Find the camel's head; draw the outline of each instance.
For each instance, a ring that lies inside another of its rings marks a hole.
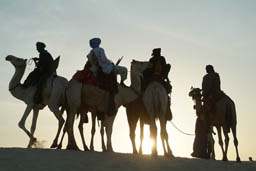
[[[202,96],[201,91],[203,91],[199,88],[195,88],[191,87],[191,89],[189,93],[189,96],[192,97],[193,101],[195,99],[201,99]]]
[[[24,59],[16,57],[12,55],[8,55],[6,58],[6,61],[9,61],[16,67],[26,66],[27,59]]]
[[[146,69],[152,67],[152,64],[150,62],[144,61],[143,62],[141,61],[132,60],[131,65],[131,71],[134,72],[141,73]]]

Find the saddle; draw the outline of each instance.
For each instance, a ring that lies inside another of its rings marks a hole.
[[[112,116],[116,114],[117,111],[116,106],[114,101],[114,97],[118,92],[118,88],[117,77],[115,73],[113,71],[109,74],[105,74],[102,70],[103,69],[99,69],[97,76],[99,83],[99,88],[100,88],[109,92],[109,96],[108,107],[107,112],[108,116]]]
[[[170,94],[172,91],[172,86],[167,78],[165,80],[165,77],[164,79],[162,75],[158,74],[154,74],[150,77],[152,78],[147,78],[145,79],[141,78],[142,85],[141,83],[142,88],[141,86],[142,91],[145,91],[147,87],[150,83],[154,81],[158,82],[165,87],[167,94]]]

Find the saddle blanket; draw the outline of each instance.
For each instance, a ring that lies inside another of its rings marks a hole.
[[[73,76],[72,79],[73,79],[79,82],[79,83],[86,84],[90,84],[98,87],[99,84],[97,79],[96,77],[90,69],[84,69],[86,70],[81,70],[76,72]]]

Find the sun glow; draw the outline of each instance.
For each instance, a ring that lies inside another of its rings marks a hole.
[[[151,138],[150,137],[150,132],[149,127],[150,126],[146,125],[144,127],[144,138],[142,144],[142,153],[145,154],[151,154],[151,149],[153,145],[153,142]],[[157,142],[157,147],[158,155],[163,155],[163,150],[161,141],[160,136],[158,131]],[[136,130],[136,138],[135,138],[137,150],[139,151],[140,141],[140,132],[139,125],[138,123]]]

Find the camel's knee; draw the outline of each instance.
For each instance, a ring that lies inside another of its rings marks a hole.
[[[80,123],[78,126],[79,131],[82,132],[83,130],[83,124]]]
[[[225,137],[225,143],[228,144],[229,142],[229,137]]]
[[[135,137],[135,133],[131,132],[133,133],[130,133],[130,139],[134,139]]]
[[[25,123],[22,121],[21,120],[18,124],[19,128],[24,129],[25,127]]]
[[[91,130],[91,135],[94,135],[96,131],[95,127],[94,126]]]
[[[236,137],[234,140],[234,145],[237,146],[238,146],[238,141]]]
[[[223,141],[221,140],[219,140],[219,145],[222,146],[223,146]]]

